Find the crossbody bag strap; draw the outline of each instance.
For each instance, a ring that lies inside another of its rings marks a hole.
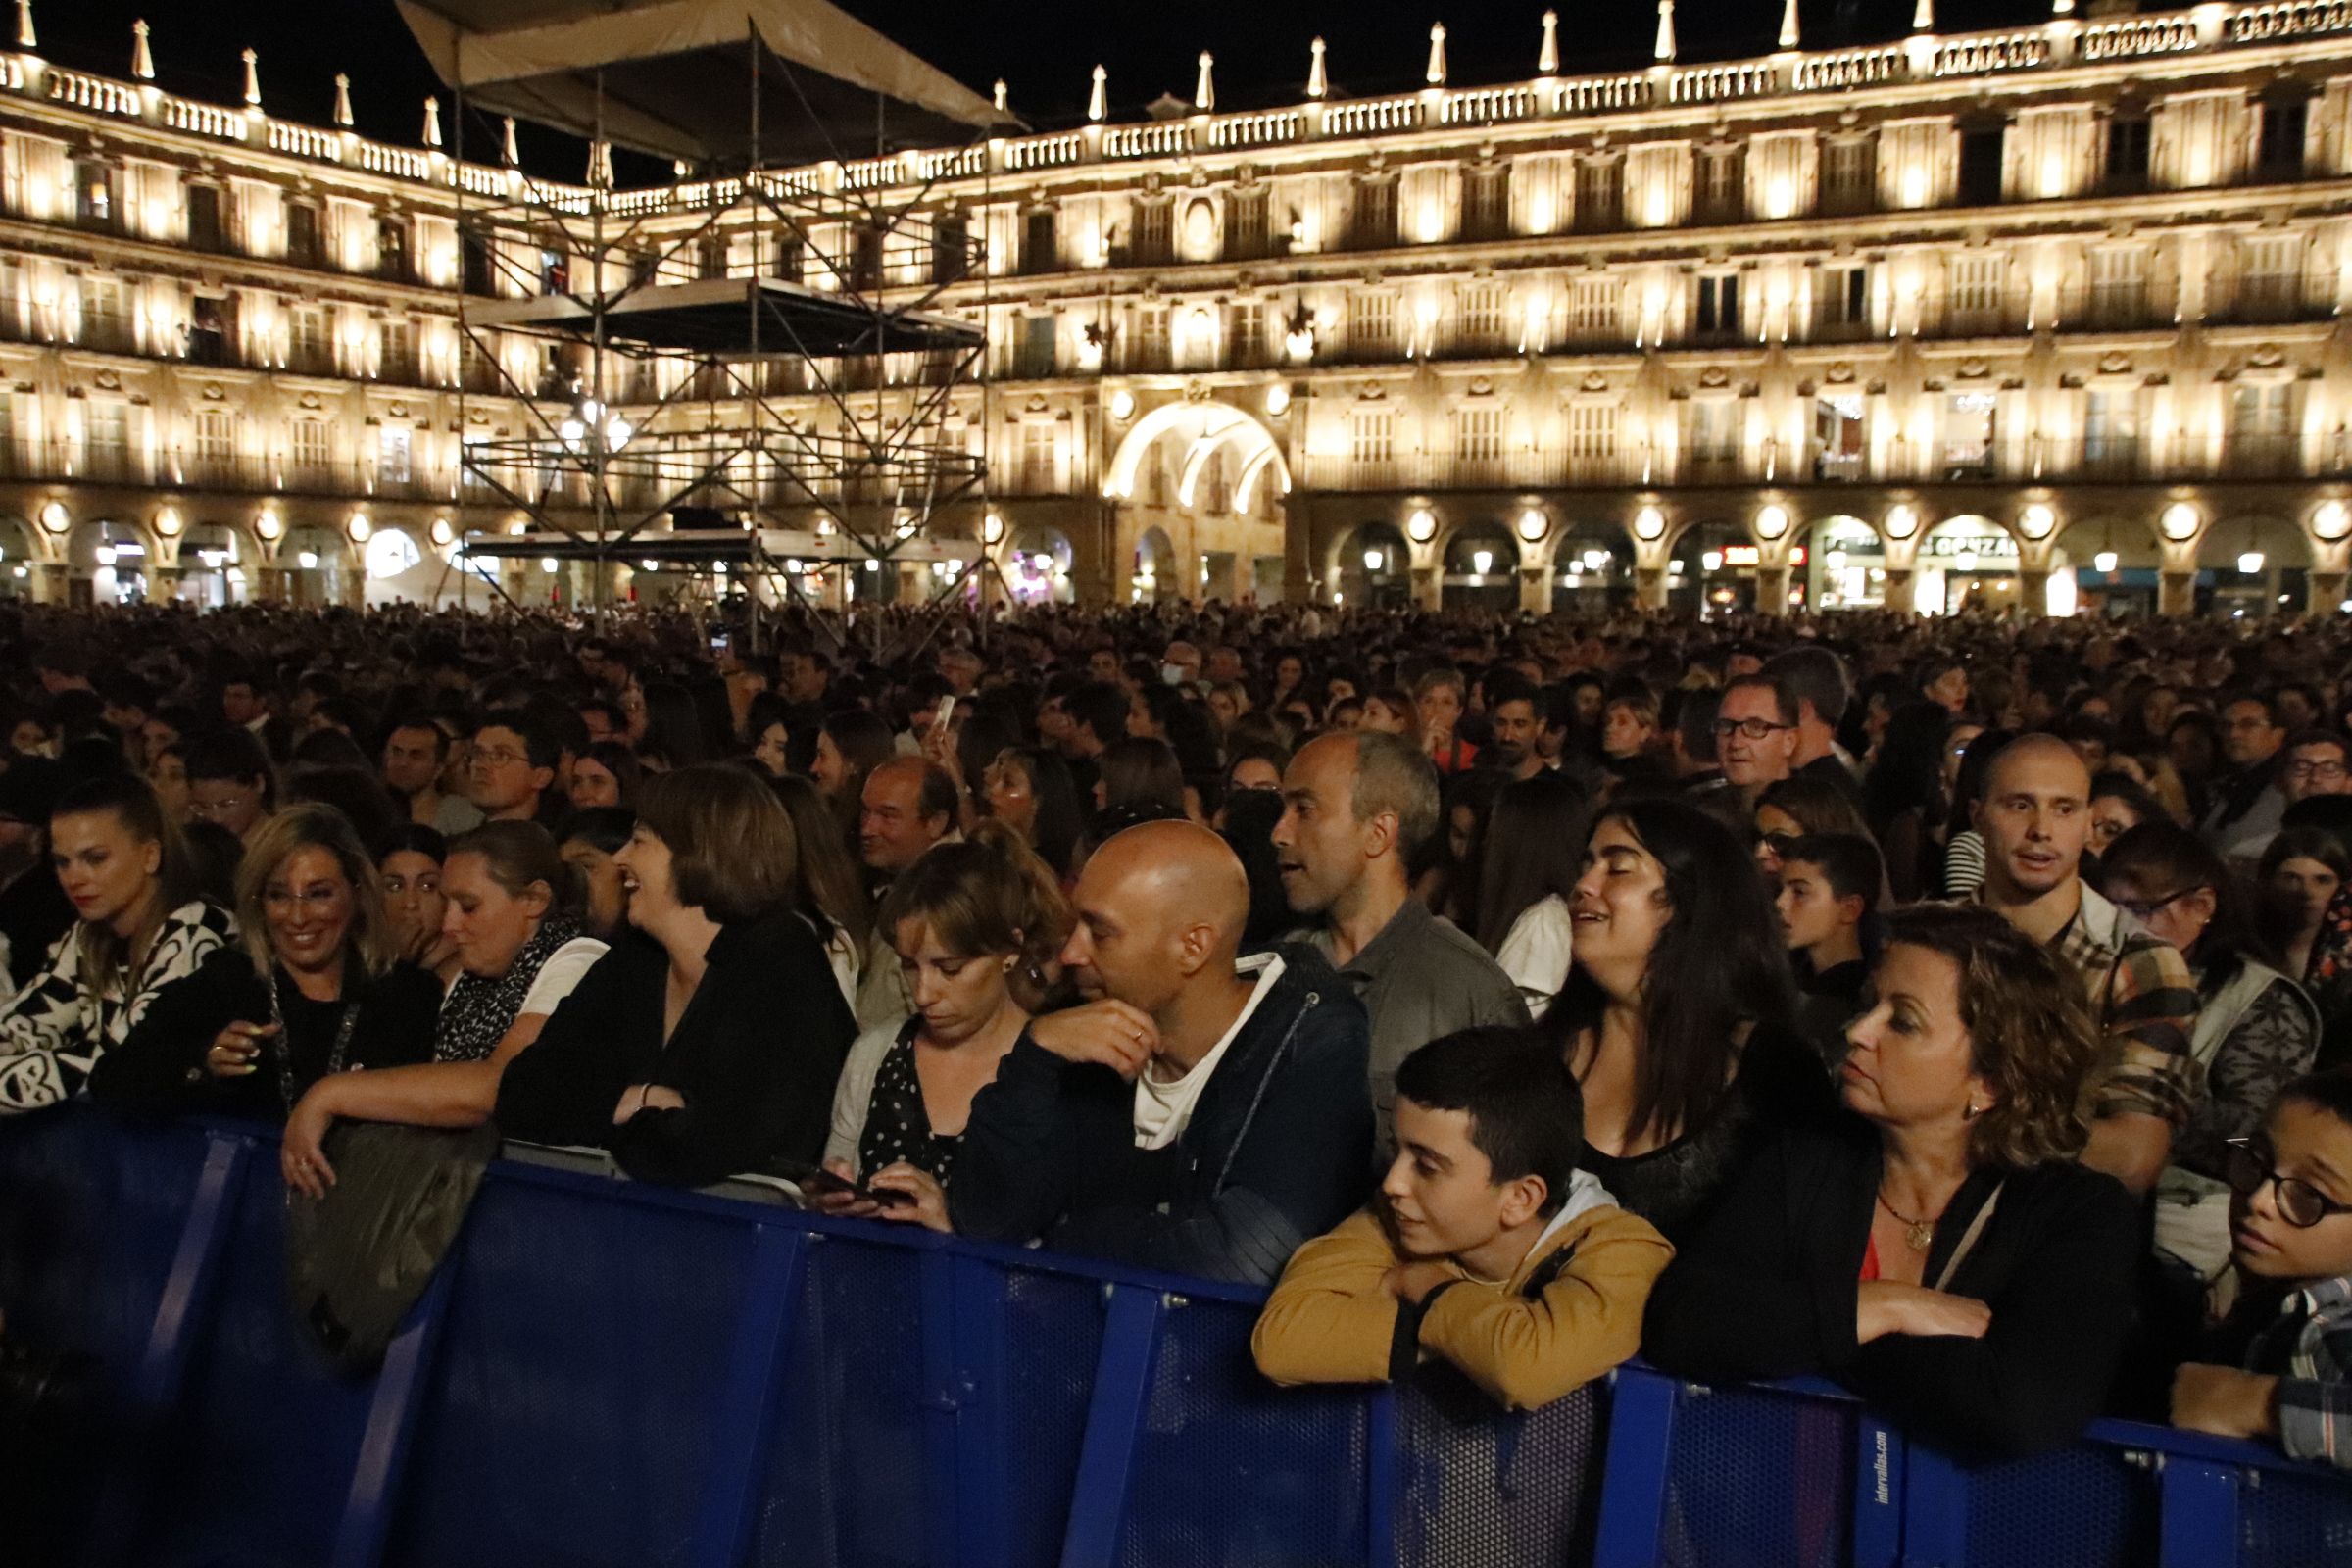
[[[1973,1218],[1931,1289],[1943,1292],[1961,1265],[1977,1246],[1992,1215],[2005,1185],[2005,1178],[1994,1189]]]

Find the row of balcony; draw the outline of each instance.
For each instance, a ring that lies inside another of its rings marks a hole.
[[[1771,441],[1750,452],[1686,446],[1669,454],[1635,445],[1602,455],[1553,451],[1403,459],[1310,456],[1303,475],[1310,488],[1327,491],[1630,488],[1887,484],[2253,482],[2352,477],[2352,438],[2339,432],[2324,437],[2230,435],[2218,442],[2109,437],[2047,452],[2040,441],[1949,442],[1915,451],[1899,440],[1879,454],[1812,449],[1786,457]],[[0,479],[84,482],[210,493],[443,502],[459,499],[453,476],[424,463],[197,454],[101,442],[0,439]],[[704,505],[726,509],[848,501],[840,466],[821,454],[771,451],[756,461],[738,455],[723,481],[701,482],[709,457],[642,458],[606,477],[606,492],[614,506]],[[586,506],[593,493],[575,460],[544,455],[497,465],[468,477],[466,500],[495,501],[505,492],[557,505]],[[1068,465],[1021,457],[991,477],[994,492],[1010,497],[1054,497],[1079,493]],[[1170,505],[1170,498],[1147,484],[1143,504]]]
[[[1814,446],[1788,450],[1773,441],[1745,450],[1686,445],[1670,451],[1628,442],[1603,455],[1539,449],[1493,456],[1452,454],[1384,459],[1338,454],[1309,455],[1305,481],[1316,490],[1569,489],[1773,485],[2043,483],[2171,483],[2286,480],[2352,477],[2352,437],[2340,431],[2322,437],[2232,433],[2220,439],[2110,437],[2062,445],[2037,439],[1915,443],[1899,437],[1878,453]]]

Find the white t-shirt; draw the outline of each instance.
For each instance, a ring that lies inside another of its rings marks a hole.
[[[1541,1020],[1568,975],[1572,959],[1573,923],[1567,903],[1554,893],[1528,906],[1512,923],[1496,955],[1496,961],[1520,991],[1533,1019]]]
[[[1136,1147],[1152,1151],[1169,1146],[1182,1136],[1200,1097],[1223,1055],[1286,968],[1279,955],[1269,952],[1250,956],[1237,961],[1237,975],[1256,974],[1254,989],[1231,1026],[1213,1047],[1182,1077],[1165,1081],[1155,1080],[1151,1061],[1137,1079],[1134,1106]]]
[[[550,1015],[571,992],[585,974],[608,951],[608,944],[596,938],[581,936],[563,944],[545,960],[518,1009],[517,1017],[535,1014]],[[444,1003],[455,983],[454,977],[450,987],[445,988]]]

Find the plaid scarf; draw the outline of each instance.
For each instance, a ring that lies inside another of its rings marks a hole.
[[[471,1061],[486,1058],[515,1021],[524,1001],[548,958],[561,947],[582,934],[576,921],[567,915],[544,918],[537,933],[517,952],[504,975],[493,978],[462,972],[446,997],[438,1015],[434,1054],[435,1061]]]

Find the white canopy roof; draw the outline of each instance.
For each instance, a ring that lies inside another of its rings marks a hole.
[[[976,93],[825,0],[396,0],[400,11],[443,82],[463,90],[469,104],[592,138],[600,125],[607,140],[668,158],[739,160],[751,153],[751,75],[756,60],[760,76],[760,159],[871,155],[876,97],[884,101],[883,130],[897,145],[952,143],[992,125],[1016,123]],[[841,128],[841,147],[830,145],[828,131]]]

